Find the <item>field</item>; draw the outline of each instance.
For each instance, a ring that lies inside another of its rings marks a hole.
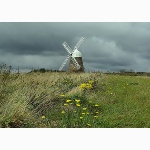
[[[65,73],[51,72],[41,73],[37,72],[35,73],[24,73],[20,74],[2,73],[0,75],[0,127],[4,128],[76,128],[150,128],[150,77],[144,76],[125,76],[97,73]]]

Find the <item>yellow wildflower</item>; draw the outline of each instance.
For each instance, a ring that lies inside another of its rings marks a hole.
[[[69,105],[65,103],[64,106],[68,106]]]
[[[86,112],[87,116],[89,113],[90,112]]]
[[[62,94],[60,96],[64,97],[66,95]]]
[[[66,100],[67,103],[71,102],[71,100]]]
[[[64,110],[60,113],[64,114],[66,112]]]
[[[94,118],[98,118],[98,116],[94,116]]]
[[[91,124],[87,123],[87,125],[91,127]]]
[[[95,103],[95,107],[98,107],[100,105],[96,104]]]
[[[97,115],[99,112],[96,112]]]
[[[75,100],[77,103],[81,101],[79,100]]]
[[[40,117],[43,119],[45,119],[45,116]]]
[[[80,85],[80,89],[88,89],[92,88],[92,84],[88,83],[84,84],[86,83]]]
[[[83,108],[83,110],[86,110],[88,108]]]
[[[83,113],[82,111],[82,115],[85,115],[84,111]]]
[[[79,107],[80,105],[81,104],[77,104],[75,105]]]
[[[86,84],[81,84],[80,87],[80,89],[84,89],[86,86]]]
[[[92,89],[92,85],[87,83],[86,86],[86,88],[90,89],[91,87]]]
[[[83,119],[82,115],[80,118],[81,119]]]

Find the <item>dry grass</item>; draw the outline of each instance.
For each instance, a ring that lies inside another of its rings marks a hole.
[[[81,91],[78,86],[79,86],[81,82],[87,80],[93,76],[92,74],[82,74],[84,73],[79,74],[53,73],[33,73],[31,74],[4,74],[0,76],[1,88],[0,86],[1,93],[0,97],[1,105],[1,109],[0,107],[1,112],[0,117],[1,115],[1,126],[4,127],[24,127],[39,126],[37,121],[35,120],[38,118],[43,115],[48,111],[56,109],[57,111],[57,107],[60,108],[61,100],[60,95],[63,94],[70,96],[78,93],[81,94]],[[5,81],[3,79],[4,77],[7,78]],[[31,121],[37,122],[37,124],[32,122],[32,124]],[[7,77],[4,76],[9,76]]]
[[[148,77],[136,77],[112,75],[106,75],[99,73],[56,73],[58,72],[52,73],[42,73],[16,74],[0,74],[0,127],[150,127],[149,113],[150,107],[150,96],[149,89],[150,81]],[[81,89],[79,85],[89,83],[90,80],[94,81],[92,85],[92,89]],[[76,99],[80,100],[80,107],[77,106],[75,101]],[[83,108],[87,108],[88,115],[84,115]],[[64,105],[69,98],[72,101],[66,106]],[[60,113],[64,110],[65,114]],[[95,107],[95,104],[98,104],[98,107]]]

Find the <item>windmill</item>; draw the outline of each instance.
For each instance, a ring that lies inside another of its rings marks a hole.
[[[67,51],[68,53],[68,55],[60,67],[59,70],[60,71],[63,69],[70,57],[69,69],[67,70],[70,72],[84,72],[83,62],[82,58],[82,54],[81,53],[78,49],[84,40],[84,38],[82,37],[75,46],[73,50],[69,47],[69,45],[65,42],[62,44]]]

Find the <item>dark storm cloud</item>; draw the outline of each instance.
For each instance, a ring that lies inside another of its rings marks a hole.
[[[50,51],[59,50],[61,49],[60,44],[58,46],[57,41],[59,42],[60,40],[60,36],[55,36],[54,33],[53,27],[51,27],[51,24],[48,28],[46,23],[0,23],[0,35],[1,33],[0,40],[0,48],[4,50],[6,51],[4,52],[10,52],[14,54],[41,54],[45,51]]]
[[[122,69],[122,68],[133,69],[140,71],[150,71],[149,62],[150,64],[150,23],[102,23],[90,22],[92,23],[84,22],[80,23],[76,22],[69,23],[57,22],[46,22],[16,23],[18,22],[10,23],[4,23],[0,22],[0,61],[5,62],[17,66],[18,62],[22,66],[43,67],[47,68],[58,69],[61,64],[67,55],[67,51],[63,48],[62,44],[65,40],[73,50],[75,45],[82,36],[86,38],[84,42],[79,49],[82,53],[84,62],[86,70],[108,70],[112,71]]]

